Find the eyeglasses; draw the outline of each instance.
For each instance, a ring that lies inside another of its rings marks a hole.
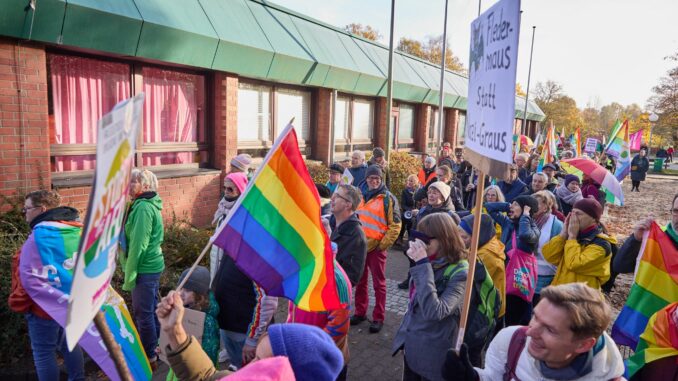
[[[336,191],[333,195],[333,197],[335,196],[347,202],[347,203],[351,203],[351,201],[347,198],[341,195],[337,192]]]
[[[672,214],[677,215],[678,215],[678,208],[674,208],[670,210]]]
[[[371,181],[381,181],[381,177],[377,176],[370,176],[366,178],[368,179],[366,180]]]
[[[26,214],[29,210],[35,209],[40,207],[41,206],[37,206],[28,208],[25,207],[21,209],[22,213],[22,214]]]
[[[235,192],[235,188],[231,187],[224,187],[225,191],[230,193],[234,193]]]

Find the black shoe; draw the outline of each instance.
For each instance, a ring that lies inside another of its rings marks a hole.
[[[383,322],[378,322],[374,321],[370,323],[369,330],[370,333],[379,333],[383,326]]]
[[[397,287],[402,290],[405,290],[409,289],[409,279],[407,279],[403,281],[399,283],[398,283]]]
[[[366,320],[367,320],[366,316],[353,315],[350,319],[350,325],[352,326],[357,325]]]

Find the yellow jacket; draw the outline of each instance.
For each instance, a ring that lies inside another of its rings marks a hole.
[[[487,243],[478,249],[477,255],[484,265],[491,277],[495,287],[498,291],[500,296],[501,304],[498,317],[504,316],[505,312],[505,291],[506,287],[505,260],[504,244],[500,240],[493,236]]]
[[[606,252],[604,248],[598,245],[589,242],[581,243],[573,239],[564,239],[559,235],[552,238],[542,249],[542,254],[547,261],[557,266],[557,270],[551,285],[557,285],[578,282],[586,282],[590,287],[598,289],[610,278],[610,270],[612,255]],[[616,245],[617,242],[615,238],[602,233],[595,236]]]

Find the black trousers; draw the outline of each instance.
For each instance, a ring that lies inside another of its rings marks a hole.
[[[632,180],[632,190],[639,190],[639,186],[641,182],[639,181]]]
[[[528,325],[531,318],[531,303],[530,303],[515,295],[506,295],[506,307],[505,322],[506,326],[523,325]]]

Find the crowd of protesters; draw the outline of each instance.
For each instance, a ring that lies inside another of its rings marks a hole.
[[[616,273],[633,272],[651,217],[639,222],[620,248],[601,221],[605,206],[600,185],[591,178],[562,173],[556,162],[540,166],[536,154],[518,153],[504,178],[479,183],[479,174],[463,156],[463,152],[444,143],[439,159],[426,155],[418,172],[410,174],[400,197],[390,192],[391,174],[384,150],[376,147],[369,162],[363,151],[352,152],[349,166],[331,163],[327,184],[317,184],[326,227],[335,254],[334,275],[341,306],[335,310],[309,313],[289,302],[286,323],[273,323],[278,301],[240,271],[234,260],[218,247],[211,248],[209,268],[199,266],[189,275],[183,271],[184,288],[159,299],[159,281],[164,269],[162,205],[156,175],[145,169],[133,170],[129,190],[131,202],[126,212],[120,243],[123,290],[131,292],[134,319],[144,350],[154,370],[157,365],[160,331],[168,337],[167,358],[171,369],[167,379],[187,380],[248,379],[346,380],[350,357],[349,328],[369,320],[369,333],[380,333],[385,321],[387,252],[392,246],[399,247],[411,263],[400,289],[410,289],[408,308],[393,339],[392,354],[403,353],[403,380],[599,380],[619,379],[624,373],[624,361],[612,338],[605,331],[613,317],[603,295]],[[26,315],[36,369],[40,380],[58,379],[56,352],[61,352],[71,380],[85,379],[82,349],[66,350],[63,329],[22,289],[19,261],[40,253],[34,233],[49,226],[79,236],[81,226],[77,210],[60,205],[59,195],[52,191],[35,191],[26,196],[23,212],[33,232],[15,259],[9,306]],[[212,221],[215,229],[222,225],[247,187],[252,159],[243,153],[233,158],[223,184],[223,192]],[[458,334],[469,266],[468,260],[476,208],[482,209],[469,322],[460,352],[451,349]],[[187,334],[182,322],[186,308],[202,311],[206,316],[201,340]],[[643,149],[631,162],[632,189],[638,191],[649,166]],[[670,362],[654,363],[634,378],[641,380],[670,374]],[[678,246],[678,194],[671,203],[672,220],[665,229]],[[368,320],[368,281],[371,276],[375,306]],[[345,170],[353,176],[352,185],[341,182]],[[475,192],[482,192],[482,205],[475,205]],[[220,372],[216,369],[227,359],[231,367]]]

